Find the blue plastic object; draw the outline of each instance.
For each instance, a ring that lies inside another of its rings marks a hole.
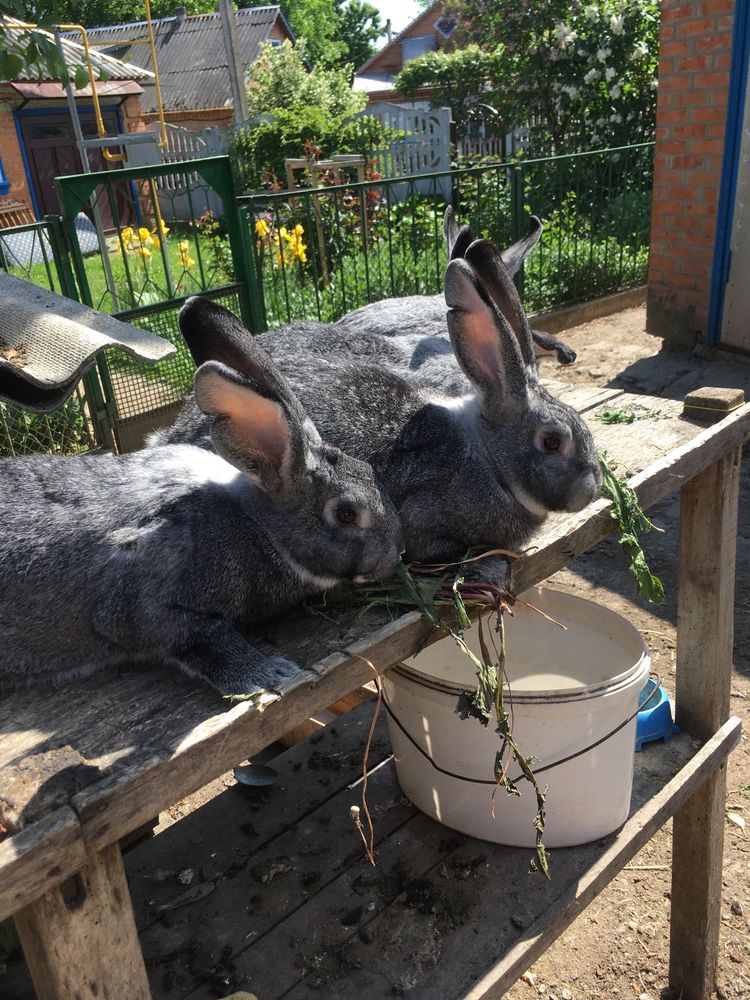
[[[666,690],[650,677],[639,696],[639,706],[645,706],[638,712],[635,745],[636,751],[640,751],[645,744],[657,740],[668,741],[673,734],[679,733],[680,729],[673,721],[670,702]]]

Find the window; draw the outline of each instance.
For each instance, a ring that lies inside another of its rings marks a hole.
[[[11,188],[11,183],[7,180],[1,157],[0,160],[0,195],[4,195],[8,193]]]
[[[402,64],[406,64],[409,61],[425,53],[435,50],[436,46],[436,39],[434,34],[417,36],[404,39],[401,43],[402,49]]]

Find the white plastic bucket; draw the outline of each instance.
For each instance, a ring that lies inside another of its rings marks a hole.
[[[506,669],[510,687],[504,702],[512,711],[512,733],[523,756],[534,756],[534,771],[585,750],[585,752],[538,775],[541,788],[547,786],[545,844],[549,847],[573,846],[595,840],[616,830],[628,817],[632,787],[638,697],[650,674],[650,657],[642,637],[632,625],[611,610],[579,597],[545,589],[531,591],[522,598],[567,626],[567,632],[519,603],[505,619]],[[455,712],[459,692],[476,688],[474,665],[449,636],[388,671],[383,678],[385,700],[400,726],[388,717],[400,787],[418,808],[447,826],[481,839],[514,846],[534,846],[537,800],[529,782],[519,781],[520,797],[510,796],[500,787],[495,794],[495,813],[492,817],[493,767],[500,741],[492,722],[485,728],[475,719],[462,720]],[[473,650],[479,652],[477,625],[464,635]],[[440,767],[455,777],[434,769],[425,753]],[[518,776],[518,765],[510,764],[510,778]],[[420,753],[399,726],[423,749]]]

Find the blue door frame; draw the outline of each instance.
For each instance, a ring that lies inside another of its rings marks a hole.
[[[707,343],[711,345],[720,344],[725,292],[729,274],[731,251],[731,237],[742,142],[742,132],[750,55],[750,0],[735,0],[735,9],[732,51],[724,148],[717,215],[716,235],[711,277],[707,334]]]
[[[41,221],[42,215],[40,211],[32,173],[29,162],[21,125],[21,119],[25,117],[50,115],[68,112],[67,106],[55,108],[35,108],[14,110],[13,115],[15,127],[28,187],[32,201],[32,205],[36,218]],[[118,104],[115,109],[117,113],[120,133],[124,132],[124,122],[121,108]],[[94,105],[78,105],[78,113],[95,113]]]

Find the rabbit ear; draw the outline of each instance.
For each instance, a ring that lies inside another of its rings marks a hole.
[[[466,260],[470,263],[498,310],[506,319],[516,338],[524,362],[531,371],[535,371],[535,358],[532,337],[525,311],[517,290],[503,262],[501,255],[488,240],[482,239],[473,242],[466,252]]]
[[[238,371],[243,371],[243,364],[249,349],[252,353],[253,336],[231,312],[206,297],[192,296],[186,300],[179,313],[179,324],[181,333],[197,366],[209,360],[219,361]]]
[[[539,240],[544,227],[538,217],[532,215],[529,219],[529,229],[526,235],[513,245],[502,252],[501,258],[511,279],[517,273],[526,256]]]
[[[452,250],[459,233],[459,227],[456,221],[452,206],[448,205],[445,210],[443,224],[443,231],[444,237],[447,247],[449,260],[452,255]]]
[[[466,250],[471,243],[473,239],[471,232],[468,226],[459,227],[455,219],[452,207],[448,206],[445,210],[443,231],[447,246],[449,260],[455,259],[464,256]]]
[[[205,362],[196,372],[194,383],[195,400],[201,411],[214,418],[211,430],[212,439],[219,454],[233,465],[251,476],[272,496],[281,497],[292,491],[306,468],[311,440],[319,440],[317,433],[293,396],[295,406],[290,408],[286,399],[275,391],[275,379],[264,377],[262,367],[258,366],[258,378],[251,381],[236,371],[216,361]]]
[[[506,319],[497,309],[473,269],[465,260],[457,259],[449,263],[445,277],[445,297],[449,310],[447,318],[451,341],[461,368],[478,391],[483,414],[489,419],[500,416],[506,402],[512,397],[520,398],[527,394],[528,376],[517,340]]]

